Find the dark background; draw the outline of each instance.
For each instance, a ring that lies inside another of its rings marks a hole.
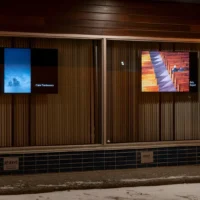
[[[57,49],[31,49],[31,93],[36,93],[34,94],[43,93],[57,93],[58,91],[58,53]],[[54,87],[35,87],[35,84],[54,84]]]
[[[0,8],[0,23],[1,31],[35,32],[56,33],[81,34],[111,35],[128,36],[144,36],[190,38],[200,38],[200,17],[199,12],[200,8],[200,4],[194,3],[199,1],[182,0],[162,1],[164,0],[154,1],[150,0],[146,1],[142,0],[138,1],[126,0],[80,0],[66,1],[62,0],[52,1],[41,1],[35,0],[25,1],[21,0],[17,1],[11,0],[6,1],[2,0]],[[193,2],[191,3],[179,3],[181,2]]]
[[[194,81],[192,82],[196,83],[197,87],[191,87],[190,85],[190,92],[198,92],[198,86],[199,88],[198,83],[198,53],[196,52],[190,52],[190,81]]]

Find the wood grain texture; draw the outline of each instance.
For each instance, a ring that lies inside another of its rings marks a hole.
[[[0,46],[5,47],[15,47],[50,48],[57,48],[59,52],[58,68],[59,94],[45,95],[6,95],[0,95],[0,121],[1,125],[0,130],[0,147],[13,146],[17,147],[24,146],[39,146],[54,145],[91,144],[100,143],[101,139],[100,125],[98,116],[101,111],[100,103],[96,104],[99,100],[100,96],[99,95],[100,89],[96,90],[95,85],[97,80],[99,85],[101,85],[99,76],[101,71],[100,68],[95,72],[93,57],[93,40],[71,40],[37,39],[15,38],[16,39],[6,38],[0,38]]]
[[[107,83],[108,81],[107,90],[107,138],[111,143],[128,142],[168,141],[179,140],[189,140],[200,139],[200,127],[198,122],[199,116],[199,94],[179,93],[171,94],[173,93],[141,92],[141,81],[140,64],[141,66],[140,50],[171,50],[182,51],[184,50],[199,51],[200,49],[198,44],[187,44],[179,43],[175,44],[169,43],[133,42],[110,41],[108,42],[107,67]],[[121,65],[122,60],[126,65]]]
[[[84,40],[59,40],[37,39],[33,41],[32,47],[39,48],[58,48],[59,54],[59,69],[58,73],[59,79],[59,95],[36,95],[35,104],[36,108],[35,113],[35,123],[35,145],[44,145],[79,144],[90,144],[95,143],[95,138],[94,133],[98,138],[98,130],[94,131],[94,112],[97,112],[94,107],[94,79],[93,54],[92,56],[93,46],[92,41]],[[97,143],[101,141],[96,140]]]
[[[58,33],[104,35],[137,36],[144,36],[188,38],[199,38],[200,28],[200,15],[199,17],[200,4],[196,4],[158,1],[147,1],[143,0],[139,1],[123,0],[125,1],[115,0],[106,0],[102,1],[98,0],[76,0],[68,2],[61,0],[59,0],[55,3],[34,1],[14,3],[14,0],[9,0],[1,4],[0,11],[0,25],[2,31],[38,32],[47,33]]]
[[[57,48],[59,52],[59,94],[51,95],[31,95],[29,100],[28,95],[15,95],[12,102],[12,95],[0,95],[0,122],[1,124],[0,147],[8,147],[12,146],[12,129],[13,127],[13,146],[29,146],[54,145],[91,144],[100,143],[101,139],[101,127],[100,123],[101,101],[100,103],[101,84],[100,80],[101,64],[95,72],[93,56],[93,42],[88,40],[43,39],[35,39],[17,38],[13,40],[10,38],[0,38],[0,46],[5,47],[10,47],[13,45],[17,47],[27,47],[29,46],[39,48]],[[112,143],[141,142],[181,140],[200,139],[200,127],[199,123],[200,109],[200,94],[186,94],[176,93],[176,95],[168,93],[163,94],[153,93],[141,93],[141,86],[140,57],[140,50],[170,50],[174,49],[178,51],[187,50],[196,51],[200,51],[200,45],[196,44],[140,42],[108,41],[107,68],[107,139]],[[123,60],[124,65],[120,64]]]
[[[15,116],[13,117],[14,123],[13,131],[14,135],[14,146],[28,146],[29,144],[29,126],[30,122],[29,115],[29,95],[12,95],[13,101],[13,113],[11,113]],[[17,39],[13,39],[13,46],[11,47],[22,48],[29,48],[29,43],[30,43],[28,39],[16,38]]]
[[[5,95],[1,94],[0,97],[0,147],[11,147],[12,145],[12,99],[11,95]],[[0,47],[11,47],[11,42],[10,38],[0,38]]]

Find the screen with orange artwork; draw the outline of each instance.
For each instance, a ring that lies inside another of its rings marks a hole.
[[[141,74],[142,78],[141,82],[142,92],[198,92],[198,56],[197,52],[184,52],[150,51],[142,51],[141,56]]]

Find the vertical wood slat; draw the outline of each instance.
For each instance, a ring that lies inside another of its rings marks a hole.
[[[32,117],[31,123],[36,124],[35,130],[31,137],[32,145],[78,144],[90,143],[93,123],[92,121],[94,99],[90,96],[93,90],[92,81],[94,72],[92,67],[80,67],[82,63],[88,63],[87,57],[90,57],[91,51],[91,46],[85,48],[74,41],[64,41],[59,40],[55,41],[43,40],[38,39],[35,43],[35,46],[45,48],[59,48],[60,61],[59,78],[59,90],[60,92],[58,96],[50,95],[40,95],[32,96],[33,101],[32,106],[34,108],[31,113],[36,118]],[[133,131],[136,127],[133,119],[133,124],[131,124],[133,117],[129,110],[136,109],[139,103],[139,119],[135,118],[139,124],[139,141],[158,141],[158,120],[160,116],[161,118],[162,128],[161,132],[162,140],[171,140],[172,136],[172,97],[168,94],[161,94],[161,116],[158,113],[158,102],[159,98],[155,94],[153,98],[148,94],[140,94],[140,88],[135,90],[131,96],[132,87],[137,87],[138,82],[140,79],[137,73],[128,73],[125,71],[118,71],[114,73],[107,72],[108,84],[115,84],[113,94],[113,98],[118,97],[114,105],[111,103],[108,104],[114,106],[113,115],[118,114],[113,118],[117,121],[113,123],[114,132],[110,127],[111,132],[110,137],[114,139],[113,141],[121,142],[134,141]],[[196,95],[176,94],[175,103],[175,131],[177,140],[196,139],[200,139],[200,127],[198,122],[200,110],[199,99]],[[22,96],[18,95],[15,99],[15,118],[17,118],[15,125],[15,146],[27,146],[27,119],[28,111],[26,108],[28,101]],[[0,146],[11,146],[11,100],[10,95],[1,95],[0,103],[1,119],[1,137]],[[27,40],[17,39],[18,47],[26,47]],[[182,46],[180,47],[186,50],[194,48],[198,50],[199,47]],[[4,40],[2,46],[9,46],[11,40]],[[108,94],[108,98],[111,98],[111,89],[107,86]],[[120,113],[124,120],[121,124],[116,122],[121,122]],[[114,52],[113,57],[117,57],[118,53]],[[136,102],[138,93],[140,102]],[[114,68],[120,59],[115,61]],[[132,101],[134,109],[129,105]],[[131,81],[138,78],[138,80],[134,83]],[[114,119],[108,115],[108,119],[112,120]],[[126,106],[123,102],[130,102]],[[93,64],[86,64],[83,66],[89,66]],[[153,48],[150,44],[148,48]],[[78,126],[82,128],[80,132]],[[131,84],[137,84],[134,86]],[[23,109],[24,113],[21,112]]]
[[[59,71],[59,90],[62,90],[60,95],[32,95],[31,112],[31,145],[45,145],[68,144],[89,144],[91,139],[92,129],[94,127],[94,123],[91,124],[93,116],[91,115],[93,107],[94,101],[91,96],[93,75],[92,56],[92,42],[85,41],[77,42],[72,40],[63,42],[63,40],[59,42],[54,42],[47,40],[38,40],[33,43],[33,47],[44,48],[58,48],[61,54],[60,59],[63,59]],[[14,146],[28,146],[28,125],[29,121],[28,119],[29,113],[27,95],[15,95],[14,104]],[[10,146],[11,144],[11,95],[2,95],[1,100],[1,104],[2,124],[1,128],[3,129],[2,134],[1,146]],[[17,38],[15,41],[16,47],[28,47],[28,40]],[[6,107],[3,100],[10,100],[10,105]],[[1,45],[5,47],[6,43]],[[65,112],[62,110],[66,108]],[[8,119],[5,122],[4,119]],[[8,123],[10,126],[6,126]],[[8,140],[6,144],[6,139]]]
[[[160,96],[160,117],[159,114],[159,97],[154,93],[146,94],[148,93],[141,93],[140,89],[138,86],[131,88],[136,91],[136,95],[139,96],[139,101],[136,105],[139,105],[139,110],[135,111],[139,113],[139,128],[138,132],[139,141],[158,141],[158,132],[161,132],[161,140],[173,140],[173,136],[174,132],[173,127],[175,127],[175,140],[187,140],[199,138],[199,126],[196,119],[198,119],[199,113],[199,98],[195,97],[198,95],[176,93],[174,99],[172,93],[162,93]],[[116,101],[121,98],[126,100],[126,98],[120,96],[127,96],[125,89],[121,94],[119,88],[123,86],[125,78],[123,78],[123,71],[117,78],[115,70],[111,72],[108,72],[108,83],[109,81],[108,90],[108,136],[113,140],[110,142],[127,142],[126,137],[130,134],[134,134],[126,130],[120,131],[120,123],[123,122],[127,127],[126,122],[124,122],[118,116],[122,115],[126,120],[124,109],[120,110],[121,105],[117,106]],[[113,64],[113,68],[117,66],[116,62],[120,62],[119,58],[121,54],[117,54],[115,49],[122,49],[122,46],[120,46],[122,42],[118,41],[119,42],[112,42],[110,49],[108,47],[108,56],[110,56],[108,66],[108,70]],[[136,46],[131,47],[137,51],[158,49],[158,43],[136,42]],[[200,49],[197,44],[175,44],[175,51],[196,51]],[[173,50],[174,47],[173,43],[162,43],[160,50]],[[124,103],[131,105],[131,104],[135,105],[137,98],[134,103],[124,100]],[[173,109],[175,109],[175,120],[173,120],[174,114]],[[141,81],[138,77],[137,84]],[[131,143],[135,140],[131,139]],[[123,105],[123,101],[120,101]],[[159,128],[159,123],[161,123]],[[172,102],[175,101],[175,104]]]
[[[159,106],[159,98],[157,94],[155,98],[148,99],[148,94],[141,94],[141,90],[138,83],[140,79],[141,74],[138,65],[141,65],[137,61],[138,50],[146,48],[151,49],[152,47],[156,49],[158,48],[157,44],[151,43],[135,43],[114,41],[108,43],[108,51],[110,58],[107,58],[108,60],[107,72],[108,76],[108,84],[107,88],[108,99],[107,97],[108,105],[107,107],[108,111],[108,118],[107,125],[108,138],[112,143],[121,142],[152,141],[159,141],[159,122],[158,124],[159,114],[158,110]],[[120,65],[122,61],[124,64]],[[135,113],[138,112],[139,116]],[[150,134],[147,130],[150,130]]]
[[[102,85],[102,68],[103,68],[102,64],[104,60],[102,58],[102,53],[103,55],[101,43],[103,41],[101,40],[94,42],[94,52],[93,61],[94,65],[93,72],[93,80],[92,80],[94,84],[93,88],[94,96],[92,105],[94,105],[94,110],[93,108],[94,114],[94,122],[92,123],[93,125],[94,141],[95,145],[97,143],[102,143],[103,134],[102,123],[102,111],[103,109],[102,104],[103,106],[102,99],[102,89],[101,91]],[[91,89],[92,87],[92,81],[91,83]]]
[[[59,54],[59,95],[45,95],[42,97],[36,96],[36,145],[46,145],[69,144],[89,144],[91,141],[91,136],[93,129],[92,110],[94,106],[94,101],[91,97],[91,94],[93,82],[92,41],[61,40],[34,39],[33,47],[42,48],[58,48]],[[37,118],[40,114],[40,120]],[[43,100],[43,104],[39,103]],[[43,123],[40,123],[42,119]]]
[[[48,145],[48,131],[47,116],[48,112],[47,107],[47,96],[45,95],[35,95],[35,119],[31,119],[34,120],[35,120],[35,144],[36,146],[45,145],[43,146]]]
[[[187,127],[191,128],[191,124],[189,119],[189,122],[188,119],[192,116],[190,115],[191,113],[189,108],[190,104],[190,99],[189,99],[187,94],[182,94],[176,93],[175,96],[175,105],[174,110],[175,108],[175,114],[174,118],[175,118],[174,122],[175,132],[175,140],[184,140],[186,139],[188,134],[187,131]],[[175,50],[179,51],[190,50],[188,49],[190,46],[177,43],[178,44],[174,44],[174,46]]]
[[[192,128],[191,132],[192,136],[192,140],[193,139],[199,140],[200,138],[200,122],[199,124],[200,116],[200,104],[199,93],[197,94],[192,94],[191,96],[192,100],[191,107],[191,114]],[[200,71],[199,72],[200,74]]]
[[[13,96],[14,116],[13,121],[14,119],[14,146],[28,146],[29,144],[29,126],[30,122],[29,115],[29,95],[15,94],[11,96]],[[29,48],[29,39],[19,38],[15,38],[14,41],[14,47],[19,48]]]
[[[139,107],[138,113],[139,111],[139,116],[138,120],[139,128],[138,134],[139,134],[138,138],[140,142],[155,141],[159,141],[159,113],[159,93],[150,93],[146,92],[146,93],[141,91],[141,85],[138,91],[139,99],[138,105]],[[140,55],[141,51],[148,50],[148,51],[153,50],[158,50],[159,48],[159,43],[145,42],[137,42],[135,47]],[[138,64],[141,69],[141,60]],[[140,76],[138,81],[140,82],[141,80],[141,76]]]
[[[189,99],[188,94],[176,94],[175,103],[175,139],[177,140],[181,140],[192,139],[190,134],[192,129],[191,124],[191,104]]]
[[[57,128],[57,132],[55,132],[54,137],[54,139],[52,135],[53,128],[54,123],[58,123],[59,118],[58,118],[57,114],[60,110],[58,108],[59,103],[55,104],[54,101],[55,95],[47,95],[43,94],[45,95],[35,95],[35,105],[36,103],[35,112],[35,145],[51,145],[56,144],[59,136],[59,128]],[[52,48],[52,43],[50,39],[49,41],[45,43],[46,40],[38,39],[37,41],[36,39],[32,41],[32,47],[35,48]],[[56,113],[53,113],[52,107],[56,107],[58,109]],[[47,122],[49,121],[50,123]]]
[[[107,119],[110,121],[107,121],[107,131],[108,135],[107,139],[112,142],[125,142],[129,140],[128,136],[129,128],[129,120],[127,117],[129,112],[127,103],[129,96],[128,94],[129,90],[129,73],[128,69],[123,69],[124,66],[120,65],[122,61],[129,65],[127,56],[129,56],[129,49],[127,50],[127,43],[120,43],[120,49],[116,44],[118,43],[112,42],[112,52],[108,55],[111,55],[111,60],[112,61],[108,60],[107,73],[107,83],[108,81],[107,88]]]
[[[199,109],[199,104],[200,100],[197,93],[196,94],[192,94],[176,93],[175,96],[175,139],[178,140],[188,140],[199,139],[199,134],[200,128],[197,121],[199,114],[200,114]],[[198,51],[200,50],[200,46],[197,44],[190,44],[176,43],[175,46],[175,50],[178,51]],[[198,69],[199,78],[200,76],[200,70]]]
[[[173,94],[171,93],[161,93],[160,97],[161,109],[160,114],[161,112],[161,120],[160,118],[161,126],[161,131],[160,129],[161,135],[161,141],[172,141],[173,139],[173,125],[174,127],[173,122],[174,122],[173,117],[173,112],[174,106],[173,108],[174,102],[173,104],[174,99],[173,98]],[[165,51],[173,51],[174,44],[172,43],[160,43],[160,49],[158,50]]]
[[[105,78],[104,73],[105,67],[103,64],[103,68],[102,73],[103,71],[102,80],[102,103],[103,101],[102,106],[103,111],[106,110],[106,133],[105,135],[103,134],[103,139],[104,143],[110,143],[110,141],[113,141],[113,134],[112,126],[111,122],[113,121],[112,116],[112,101],[113,103],[111,91],[112,91],[112,73],[110,72],[108,72],[112,70],[112,41],[107,40],[106,45],[106,85],[106,91],[104,89],[105,85],[104,87],[103,82]],[[102,63],[103,63],[105,58],[104,57],[103,52],[104,54],[103,48],[104,48],[103,44],[103,40],[102,43]],[[102,114],[102,121],[103,133],[105,128],[104,125],[104,115],[103,117],[104,111]],[[106,109],[104,108],[105,106],[103,97],[105,91],[106,93]],[[105,137],[107,138],[104,138]]]
[[[12,135],[11,116],[11,96],[9,95],[0,95],[0,125],[1,123],[0,130],[0,147],[10,147],[12,144]]]
[[[161,94],[161,127],[161,141],[169,141],[173,140],[173,94],[169,93],[165,93]]]
[[[12,115],[12,100],[11,95],[8,95],[0,94],[0,147],[11,147],[12,143]],[[0,47],[11,47],[11,38],[0,38]]]
[[[155,141],[159,141],[159,95],[158,93],[153,95],[150,93],[143,93],[140,95],[139,104],[139,117],[138,121],[139,125],[139,140],[140,142]]]
[[[131,70],[130,77],[130,85],[129,89],[130,99],[129,103],[130,105],[130,127],[131,125],[130,132],[130,141],[135,142],[137,142],[139,139],[138,135],[139,131],[138,112],[139,114],[139,97],[138,93],[140,92],[140,88],[141,88],[139,83],[140,83],[141,74],[139,65],[140,61],[140,59],[138,55],[138,53],[135,47],[137,45],[134,43],[132,43],[130,47],[131,51],[130,57],[132,58],[130,62],[130,72]]]

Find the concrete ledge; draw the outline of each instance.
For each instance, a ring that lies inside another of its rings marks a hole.
[[[120,170],[113,170],[85,172],[81,172],[49,174],[30,175],[18,176],[1,176],[0,183],[0,195],[30,194],[37,193],[51,192],[56,191],[70,190],[81,189],[95,189],[127,187],[149,186],[166,185],[172,184],[191,183],[200,183],[200,173],[199,166],[185,166],[183,167],[168,167],[146,168],[142,169]]]

